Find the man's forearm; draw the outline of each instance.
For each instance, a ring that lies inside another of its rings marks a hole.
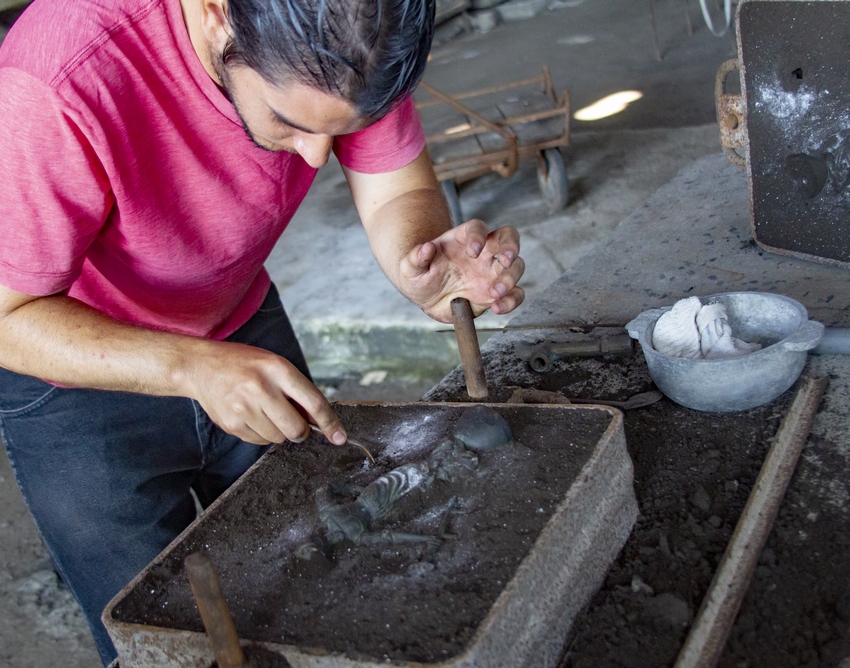
[[[28,301],[5,313],[0,322],[0,365],[8,369],[64,385],[97,389],[116,390],[163,396],[187,395],[190,391],[186,382],[187,361],[200,354],[208,342],[190,337],[144,329],[118,322],[74,299],[61,296],[49,296]]]
[[[407,166],[388,174],[361,174],[344,169],[356,206],[369,241],[372,252],[384,272],[390,280],[402,293],[411,298],[406,282],[400,274],[402,262],[415,247],[438,238],[452,227],[447,206],[432,168],[427,150],[423,150],[419,156]]]
[[[244,440],[259,444],[304,440],[310,432],[306,419],[319,427],[328,439],[337,444],[346,442],[345,430],[327,400],[309,379],[287,360],[264,349],[239,343],[215,341],[135,327],[118,322],[76,300],[61,296],[33,297],[0,288],[0,366],[56,383],[75,387],[132,392],[160,396],[183,396],[196,400],[217,425]]]
[[[379,264],[390,280],[402,293],[409,297],[406,284],[399,274],[402,261],[415,247],[435,239],[452,228],[447,207],[442,195],[439,190],[424,188],[411,191],[397,197],[376,210],[369,219],[364,223],[372,252]]]

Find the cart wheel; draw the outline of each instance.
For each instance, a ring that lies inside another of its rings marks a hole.
[[[442,192],[448,206],[451,222],[453,227],[457,227],[464,222],[459,197],[458,189],[454,181],[450,179],[441,182],[440,185]]]
[[[568,201],[569,189],[566,166],[560,151],[556,148],[549,148],[542,151],[542,158],[538,163],[538,183],[543,197],[552,212],[565,208]]]

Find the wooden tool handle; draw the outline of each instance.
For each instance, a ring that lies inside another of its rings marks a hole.
[[[200,553],[194,553],[187,556],[184,563],[192,591],[197,604],[219,668],[245,668],[249,666],[242,651],[233,621],[222,591],[219,577],[209,558]]]
[[[471,399],[483,400],[488,398],[489,392],[485,375],[471,306],[468,300],[464,298],[454,298],[451,303],[451,307],[455,331],[458,343],[459,352],[467,386],[467,391]]]

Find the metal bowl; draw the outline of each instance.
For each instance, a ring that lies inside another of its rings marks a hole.
[[[806,362],[807,352],[817,346],[823,336],[824,324],[808,320],[808,313],[802,304],[786,296],[757,292],[733,292],[700,297],[702,303],[719,302],[726,306],[730,326],[737,338],[761,344],[763,349],[738,357],[723,359],[688,359],[674,357],[658,352],[651,343],[655,324],[662,314],[670,310],[672,306],[644,311],[625,326],[629,335],[640,342],[652,380],[667,397],[679,404],[697,410],[711,412],[728,412],[744,410],[768,403],[790,388],[798,378]]]

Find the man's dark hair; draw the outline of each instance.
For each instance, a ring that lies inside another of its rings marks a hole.
[[[379,119],[416,87],[424,70],[433,35],[435,0],[228,0],[228,10],[233,36],[222,52],[222,63],[244,65],[254,70],[270,83],[280,85],[293,80],[329,93],[339,95],[352,104],[363,117]]]

